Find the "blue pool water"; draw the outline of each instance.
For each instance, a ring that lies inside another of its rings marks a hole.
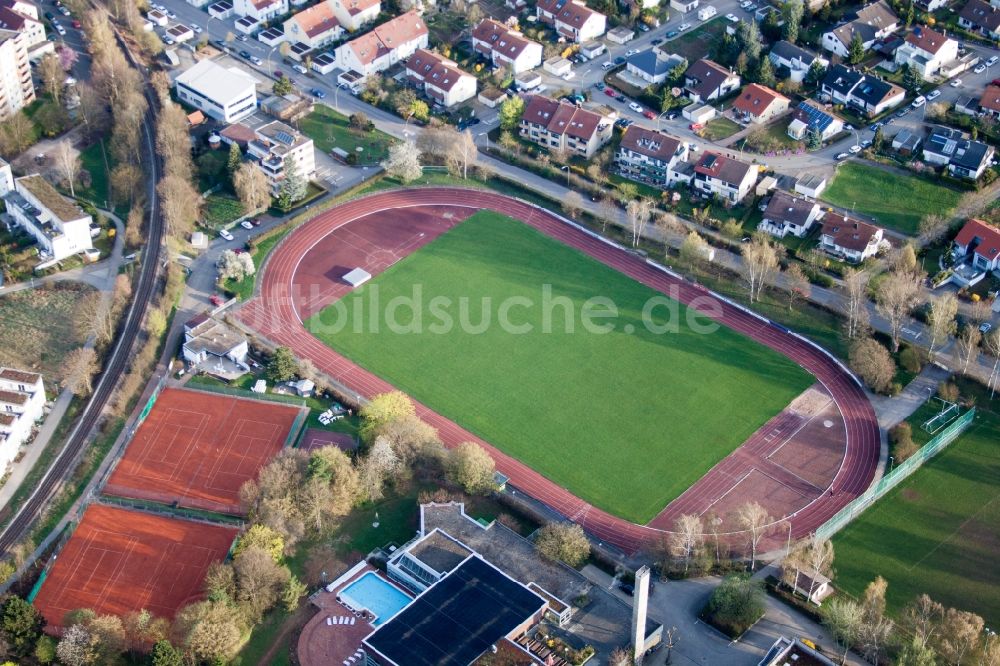
[[[372,613],[376,618],[374,625],[378,626],[390,619],[412,601],[412,597],[403,592],[374,573],[370,571],[340,591],[339,596],[348,604],[358,610],[366,609]]]

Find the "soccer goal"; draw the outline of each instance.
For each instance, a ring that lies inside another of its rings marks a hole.
[[[922,428],[927,432],[933,435],[936,434],[959,416],[959,409],[957,404],[944,400],[939,397],[932,398],[941,403],[941,411],[923,423]]]

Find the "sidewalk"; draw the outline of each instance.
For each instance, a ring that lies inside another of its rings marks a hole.
[[[939,384],[949,378],[950,373],[932,364],[928,364],[904,389],[899,395],[892,397],[874,395],[870,398],[877,415],[880,427],[887,430],[901,422],[911,415],[932,396],[936,393]]]

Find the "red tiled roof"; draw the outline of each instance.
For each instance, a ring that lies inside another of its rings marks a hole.
[[[970,219],[963,227],[956,237],[955,244],[961,246],[966,246],[978,239],[978,244],[975,250],[977,254],[991,261],[1000,255],[1000,230],[978,219]]]
[[[440,55],[424,49],[418,49],[407,61],[406,65],[409,77],[413,80],[426,83],[441,90],[450,91],[462,77],[471,76],[458,68],[456,64]]]
[[[643,155],[668,162],[674,157],[681,145],[680,139],[633,124],[628,127],[621,138],[620,147],[627,150]]]
[[[332,8],[328,2],[321,2],[320,3],[299,12],[292,17],[298,24],[302,31],[308,36],[312,38],[327,32],[339,26],[339,22],[335,16]]]
[[[582,109],[568,102],[558,101],[539,95],[529,95],[522,119],[530,123],[542,125],[550,132],[559,135],[564,134],[589,141],[602,121],[602,116],[596,113]]]
[[[351,41],[349,45],[355,53],[362,64],[369,64],[380,56],[392,51],[401,45],[410,42],[428,34],[427,27],[415,10],[411,10],[375,28],[369,32]]]
[[[981,98],[979,103],[982,108],[996,113],[1000,113],[1000,86],[994,85],[989,85],[986,88]]]
[[[24,404],[28,401],[30,395],[24,393],[0,390],[0,402],[19,405]]]
[[[789,102],[788,98],[773,90],[765,86],[754,83],[744,87],[737,99],[733,104],[733,108],[751,115],[757,116],[769,108],[772,103],[778,100],[785,100],[786,103]]]
[[[830,237],[835,245],[849,250],[858,251],[864,250],[869,244],[878,231],[877,227],[857,220],[853,220],[837,213],[827,212],[822,219],[823,224],[821,234]]]
[[[29,384],[34,384],[41,378],[40,374],[22,371],[9,368],[2,368],[0,371],[0,379],[4,379],[9,381],[18,382]]]
[[[356,15],[364,11],[380,4],[380,0],[349,0],[343,3],[349,14],[352,16]]]
[[[490,49],[510,59],[516,59],[525,48],[529,45],[530,41],[522,35],[491,19],[487,19],[480,22],[473,32],[474,40],[488,44]]]
[[[738,185],[742,183],[748,172],[757,167],[714,152],[705,152],[695,166],[695,172],[712,177],[733,185]]]
[[[948,38],[943,34],[926,27],[927,26],[919,26],[914,28],[906,38],[906,42],[928,53],[935,54],[940,50]]]

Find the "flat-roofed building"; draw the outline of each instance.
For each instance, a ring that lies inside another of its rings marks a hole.
[[[33,425],[43,418],[46,399],[42,375],[0,366],[0,474],[17,455],[19,447],[31,437]]]
[[[313,140],[288,125],[279,121],[274,121],[255,130],[255,138],[247,143],[247,155],[259,160],[259,166],[267,177],[271,186],[272,194],[276,196],[279,192],[288,167],[293,162],[296,166],[299,174],[306,180],[314,179],[316,170]]]
[[[205,58],[181,74],[175,81],[175,89],[180,100],[203,111],[206,115],[221,122],[230,123],[236,122],[252,114],[257,107],[256,82],[249,74],[236,67],[227,68]]]
[[[90,229],[92,218],[73,202],[59,194],[51,184],[39,175],[35,174],[15,179],[15,189],[4,197],[8,213],[16,224],[35,237],[41,249],[54,261],[58,261],[93,247]]]

